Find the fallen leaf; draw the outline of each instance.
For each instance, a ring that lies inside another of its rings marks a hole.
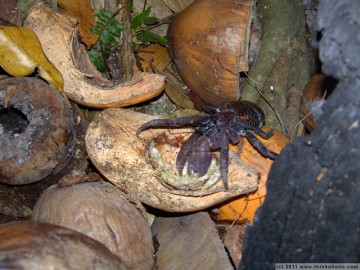
[[[28,75],[34,72],[37,66],[39,76],[46,80],[56,88],[61,93],[63,89],[63,80],[62,75],[47,58],[44,53],[37,37],[32,30],[24,27],[12,26],[0,26],[0,64],[6,72],[13,76],[19,77]]]
[[[98,35],[93,34],[90,30],[90,26],[95,26],[94,14],[90,0],[59,0],[57,2],[60,8],[64,10],[66,14],[77,19],[78,23],[78,27],[80,35],[82,42],[86,44],[89,49],[92,45],[94,45],[98,38]]]
[[[140,61],[141,66],[144,71],[150,71],[151,73],[150,63],[152,60],[152,65],[158,70],[163,71],[166,67],[171,61],[171,59],[168,51],[166,47],[160,45],[155,43],[153,43],[146,46],[144,46],[140,47],[138,54]],[[139,68],[135,67],[136,72],[135,70],[137,76],[139,76],[143,71],[139,70]]]

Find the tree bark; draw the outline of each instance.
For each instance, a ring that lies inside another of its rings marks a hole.
[[[302,91],[309,78],[309,70],[308,51],[306,39],[306,29],[304,8],[301,0],[290,1],[286,0],[258,0],[258,13],[262,27],[261,48],[253,68],[249,74],[249,79],[241,91],[241,98],[247,100],[258,103],[265,113],[267,125],[282,131],[288,135],[292,134],[297,125],[299,121],[299,110],[301,99]],[[254,87],[263,93],[266,99],[275,109],[282,119],[283,125],[283,130],[275,114],[267,102],[266,103]],[[302,133],[303,128],[300,124],[300,130],[296,133]]]
[[[244,244],[242,261],[238,269],[274,269],[274,263],[308,263],[312,262],[341,263],[360,262],[360,235],[359,231],[360,217],[360,205],[357,201],[360,197],[360,168],[359,164],[360,154],[359,141],[360,125],[360,57],[354,57],[360,49],[360,40],[355,38],[360,34],[360,17],[355,15],[360,8],[360,2],[349,0],[341,1],[320,1],[318,17],[318,29],[323,35],[319,43],[323,72],[340,80],[334,91],[319,109],[315,116],[318,124],[316,129],[310,136],[298,138],[284,149],[279,157],[274,163],[267,182],[267,196],[263,205],[260,209],[253,225],[247,228]]]

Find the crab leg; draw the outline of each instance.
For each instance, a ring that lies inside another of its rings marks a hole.
[[[271,130],[267,132],[265,132],[261,129],[260,128],[257,128],[253,130],[262,137],[266,139],[268,139],[274,135],[274,130]]]
[[[259,139],[254,136],[251,132],[247,132],[247,134],[246,136],[255,149],[261,154],[266,157],[268,157],[272,159],[274,159],[279,155],[269,150],[261,143]]]
[[[160,127],[168,127],[166,128],[175,127],[180,127],[190,125],[188,126],[196,125],[202,122],[207,118],[210,116],[198,115],[194,115],[196,116],[180,117],[182,118],[172,119],[154,119],[146,123],[139,127],[136,133],[137,136],[140,133],[144,130],[149,128]]]
[[[219,139],[221,139],[220,144],[220,167],[221,177],[222,175],[225,190],[228,190],[228,173],[229,153],[229,141],[226,136],[223,136]]]

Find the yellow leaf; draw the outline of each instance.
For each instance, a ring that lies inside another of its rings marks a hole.
[[[38,67],[39,76],[47,81],[51,84],[61,93],[63,89],[63,79],[61,74],[46,57],[42,49],[40,42],[34,32],[28,28],[15,26],[4,26],[0,25],[0,64],[6,72],[13,76],[26,76],[34,72],[35,68]]]

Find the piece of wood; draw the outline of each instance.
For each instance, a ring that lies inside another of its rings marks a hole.
[[[248,100],[258,104],[263,110],[266,116],[266,124],[284,133],[289,136],[293,134],[302,135],[303,127],[299,122],[299,108],[301,101],[302,92],[309,78],[308,44],[305,21],[305,14],[302,0],[293,1],[281,0],[258,0],[256,11],[259,15],[262,28],[262,33],[260,50],[254,65],[241,89],[241,99]],[[268,104],[269,102],[281,117],[283,130],[275,113]],[[261,97],[259,91],[265,96],[266,101]]]
[[[242,249],[245,232],[245,226],[241,225],[234,225],[232,226],[227,226],[225,229],[225,233],[223,241],[224,245],[229,253],[230,256],[234,265],[239,265],[242,255]]]
[[[210,218],[208,214],[204,212],[176,217],[157,217],[152,226],[153,237],[158,240],[159,246],[156,255],[158,269],[166,270],[175,269],[201,269],[216,270],[220,269],[225,270],[232,270],[233,268],[223,246],[216,229],[215,224]]]

